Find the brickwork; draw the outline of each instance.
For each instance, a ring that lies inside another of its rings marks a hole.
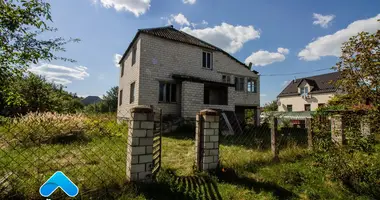
[[[131,120],[129,120],[128,140],[127,149],[127,165],[126,169],[128,181],[151,181],[152,177],[152,173],[153,153],[152,155],[153,138],[154,116],[153,111],[151,108],[144,106],[138,106],[131,109]]]
[[[123,60],[124,64],[124,73],[121,78],[121,66],[119,69],[119,75],[118,73],[119,81],[119,89],[118,94],[120,94],[120,91],[123,90],[122,103],[120,106],[120,98],[118,98],[118,108],[117,113],[118,119],[125,119],[125,118],[129,119],[131,116],[130,109],[139,104],[140,84],[139,76],[140,78],[140,71],[141,39],[137,39],[135,43],[136,47],[136,62],[132,66],[132,56],[130,51]],[[133,82],[135,82],[135,99],[133,103],[130,103],[130,87]]]
[[[228,91],[228,109],[232,108],[236,105],[247,105],[256,106],[260,105],[260,85],[259,76],[255,74],[234,60],[220,52],[213,52],[213,70],[202,68],[202,49],[198,47],[151,36],[146,34],[140,34],[137,52],[138,72],[128,70],[136,70],[132,67],[126,67],[125,75],[131,73],[130,77],[137,77],[139,86],[136,85],[136,97],[138,97],[137,103],[141,105],[150,105],[162,109],[164,115],[169,114],[178,115],[185,114],[181,117],[189,117],[194,118],[197,111],[206,108],[213,108],[215,106],[203,105],[203,84],[199,83],[177,83],[177,102],[173,103],[159,103],[159,81],[164,82],[175,83],[175,81],[171,78],[172,74],[178,74],[194,76],[208,80],[222,82],[222,74],[227,74],[231,76],[231,83],[234,83],[234,76],[245,77],[250,77],[257,80],[257,93],[247,93],[247,83],[244,84],[245,92],[238,92],[231,86]],[[129,88],[129,81],[120,81],[120,88]],[[200,106],[192,108],[191,102],[199,102]],[[125,99],[129,94],[129,90],[125,90]],[[187,101],[184,106],[180,105],[185,98]],[[123,110],[124,107],[118,110]]]
[[[340,114],[331,116],[331,127],[332,141],[337,144],[342,145],[345,143],[345,137],[344,132],[345,126],[344,119],[343,115],[338,115]]]
[[[196,160],[196,165],[198,170],[202,171],[206,171],[216,169],[218,165],[219,161],[219,117],[218,112],[213,110],[207,109],[199,112],[196,117]]]

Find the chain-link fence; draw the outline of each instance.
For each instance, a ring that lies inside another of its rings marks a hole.
[[[220,144],[222,145],[242,147],[248,149],[263,151],[269,151],[272,147],[272,139],[273,135],[272,130],[273,117],[268,121],[259,126],[241,121],[233,113],[221,112],[219,126],[220,124]],[[276,117],[277,122],[275,134],[276,140],[275,145],[278,150],[294,147],[294,146],[308,148],[308,132],[305,126],[292,126],[289,121],[279,117]],[[229,162],[228,160],[224,160],[223,155],[223,148],[221,148],[220,159],[224,162]]]
[[[27,115],[15,118],[3,120],[0,126],[0,199],[40,199],[39,190],[42,184],[57,171],[63,171],[80,189],[78,197],[89,196],[99,198],[109,189],[120,188],[125,181],[126,175],[126,162],[128,127],[126,120],[117,122],[116,113],[91,115],[83,114],[32,113]],[[61,190],[57,190],[51,197],[53,199],[67,197]]]

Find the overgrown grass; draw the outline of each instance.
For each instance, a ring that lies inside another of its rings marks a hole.
[[[247,147],[246,145],[220,144],[220,152],[221,168],[210,174],[200,173],[195,173],[193,169],[195,157],[195,148],[193,135],[169,135],[163,137],[162,150],[162,169],[154,183],[150,184],[135,184],[125,183],[126,144],[126,132],[118,132],[123,134],[107,134],[100,136],[95,134],[89,141],[75,141],[68,143],[42,143],[37,146],[5,146],[0,149],[0,179],[9,174],[7,181],[0,184],[0,198],[5,199],[11,197],[30,199],[40,199],[39,188],[44,181],[56,171],[61,170],[71,178],[80,188],[78,199],[199,199],[346,199],[369,199],[371,198],[353,193],[340,182],[332,179],[329,173],[322,167],[318,165],[310,152],[304,148],[296,145],[280,149],[280,162],[273,162],[271,150],[265,149],[260,150]],[[64,197],[64,193],[57,191],[51,199]],[[104,120],[94,118],[93,123],[104,123]],[[5,186],[11,191],[3,191],[1,186]],[[380,151],[380,146],[376,146],[377,151]]]

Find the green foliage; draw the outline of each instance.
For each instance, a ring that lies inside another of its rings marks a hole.
[[[66,61],[75,62],[73,60],[62,57],[55,56],[55,52],[65,51],[64,45],[71,42],[78,42],[78,39],[72,39],[66,40],[60,37],[49,39],[44,39],[39,36],[42,34],[58,31],[56,29],[47,25],[47,23],[52,21],[50,10],[50,4],[40,0],[10,0],[6,1],[1,1],[0,6],[0,80],[3,84],[0,84],[0,99],[9,106],[15,106],[22,105],[26,99],[22,93],[18,93],[9,88],[13,87],[14,80],[23,76],[30,64],[36,64],[42,61],[49,61],[58,59]]]
[[[2,108],[0,111],[0,115],[9,116],[23,115],[29,112],[49,112],[70,113],[74,113],[82,109],[83,106],[78,97],[74,94],[69,93],[64,90],[62,86],[47,82],[45,78],[29,73],[28,75],[23,77],[15,78],[12,82],[13,87],[9,88],[8,87],[8,91],[14,94],[20,94],[20,98],[17,98],[23,100],[17,104],[11,103],[7,103],[5,99],[0,97],[0,104]]]
[[[278,109],[277,101],[275,100],[274,100],[270,102],[265,104],[264,107],[264,112],[273,111],[277,111]]]
[[[328,171],[333,179],[340,181],[349,189],[359,194],[365,194],[375,198],[380,198],[380,190],[378,187],[380,180],[380,175],[379,150],[376,146],[375,135],[379,135],[380,103],[380,75],[379,63],[380,57],[380,31],[374,34],[371,34],[362,32],[352,38],[347,42],[343,44],[340,60],[334,68],[341,72],[341,79],[334,84],[343,92],[331,99],[326,107],[318,109],[314,117],[313,124],[315,157],[317,162]],[[344,144],[340,145],[333,143],[331,137],[331,131],[328,118],[337,114],[341,114],[344,126],[343,130],[345,137]],[[371,128],[372,136],[363,136],[361,130],[360,124],[364,119]]]
[[[87,113],[106,113],[110,112],[112,113],[117,111],[118,95],[118,86],[115,86],[106,92],[106,95],[103,96],[102,101],[98,103],[92,104],[85,106],[84,111]]]

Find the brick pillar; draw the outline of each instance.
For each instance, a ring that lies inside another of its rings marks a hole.
[[[308,144],[308,148],[311,149],[313,148],[313,138],[312,123],[312,119],[310,118],[306,118],[305,124],[307,131]]]
[[[277,135],[278,137],[277,131],[278,133],[278,119],[276,117],[272,117],[271,120],[271,148],[273,155],[273,159],[274,161],[278,161],[279,159],[278,154],[279,156],[278,142]]]
[[[332,141],[337,144],[339,145],[343,145],[345,142],[345,137],[344,132],[345,126],[344,119],[343,115],[338,114],[336,115],[331,116],[331,127]]]
[[[127,151],[127,167],[126,165],[127,179],[129,181],[151,181],[152,179],[153,156],[152,152],[153,142],[153,138],[154,116],[152,108],[145,106],[138,106],[131,109],[131,119],[129,122],[128,136]]]
[[[371,135],[371,131],[370,120],[367,116],[363,116],[360,122],[360,127],[362,136],[367,137]]]
[[[197,113],[196,120],[196,162],[197,170],[202,171],[212,170],[217,168],[219,161],[219,115],[217,111],[208,109],[205,109]]]

